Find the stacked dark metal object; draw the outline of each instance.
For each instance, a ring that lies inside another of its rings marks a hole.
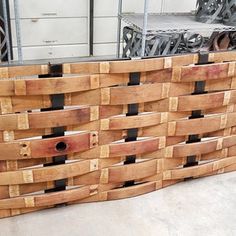
[[[236,25],[236,0],[197,0],[197,4],[196,19],[198,21],[206,23],[223,23],[227,25],[234,26]]]
[[[146,39],[145,56],[165,55],[169,55],[185,53],[191,53],[201,51],[201,49],[208,51],[231,50],[236,49],[236,32],[229,32],[226,31],[222,32],[213,32],[210,37],[204,37],[202,34],[186,32],[182,33],[168,33],[148,34]],[[123,53],[123,57],[140,57],[141,55],[142,33],[133,29],[132,27],[124,27],[123,32],[124,44]]]
[[[147,34],[146,41],[145,56],[168,55],[198,52],[202,50],[207,51],[232,50],[236,49],[236,31],[210,32],[206,34],[202,32],[195,33],[187,31],[185,32],[166,33],[150,32]],[[196,20],[205,23],[221,23],[230,26],[236,26],[236,0],[197,0]],[[123,53],[123,57],[141,57],[142,32],[132,27],[124,27],[123,32],[124,44]]]
[[[6,40],[6,36],[4,28],[4,20],[2,16],[0,14],[0,62],[5,60],[5,59],[7,55],[7,49]]]

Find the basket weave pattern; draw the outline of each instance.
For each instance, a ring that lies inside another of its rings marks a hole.
[[[57,205],[112,200],[136,196],[157,190],[190,178],[195,178],[233,171],[236,169],[236,51],[209,54],[209,64],[199,65],[199,55],[195,54],[163,58],[136,60],[66,64],[54,67],[50,65],[38,65],[0,68],[0,209],[0,217],[8,217],[52,207]],[[58,73],[61,68],[62,74]]]

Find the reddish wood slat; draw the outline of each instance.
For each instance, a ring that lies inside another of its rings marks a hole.
[[[89,149],[97,145],[97,135],[94,131],[94,133],[86,133],[73,135],[54,138],[25,141],[15,142],[0,143],[0,147],[1,151],[0,156],[0,160],[18,160],[34,158],[50,157],[55,156],[60,156],[75,152],[81,152]]]

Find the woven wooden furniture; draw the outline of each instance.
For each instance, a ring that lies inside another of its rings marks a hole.
[[[37,65],[6,67],[0,67],[0,214],[1,218],[17,215],[65,204],[69,204],[120,199],[135,196],[154,191],[190,178],[195,178],[232,171],[236,168],[236,51],[205,54],[192,54],[180,56],[137,60],[106,61],[56,65]]]

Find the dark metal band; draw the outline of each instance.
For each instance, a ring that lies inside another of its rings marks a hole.
[[[46,109],[42,109],[41,111],[46,112],[44,111],[60,110],[64,108],[65,101],[65,97],[64,94],[56,94],[50,96],[51,102],[51,107]],[[63,68],[61,64],[57,64],[53,65],[49,64],[50,72],[50,73],[46,75],[42,75],[38,76],[41,78],[54,77],[62,77],[63,72]],[[61,179],[63,180],[58,180],[54,181],[55,188],[47,190],[45,190],[45,193],[49,193],[53,192],[62,191],[66,190],[66,185],[67,179]],[[65,134],[65,128],[63,127],[56,127],[52,129],[52,134],[50,135],[46,135],[42,137],[44,139],[57,137],[64,136]],[[67,155],[62,155],[64,156],[59,156],[53,157],[53,159],[52,163],[48,163],[43,166],[47,167],[50,166],[61,165],[66,163]]]
[[[125,140],[125,142],[129,142],[136,141],[138,136],[138,129],[129,129],[127,132],[127,136]],[[135,86],[140,84],[140,80],[141,74],[139,73],[131,73],[130,76],[128,86]],[[130,116],[134,116],[138,115],[139,104],[129,104],[128,107],[128,113],[125,115]],[[134,155],[130,155],[132,156],[127,156],[125,161],[123,165],[127,165],[132,164],[136,162],[136,156]],[[127,181],[126,183],[125,181],[124,187],[129,187],[134,185],[135,183],[135,181]]]
[[[194,93],[193,91],[192,95],[202,94],[206,93],[205,88],[205,81],[196,81],[195,84]],[[198,161],[195,159],[198,158],[194,155],[190,155],[192,156],[188,156],[187,159],[186,164],[184,165],[184,169],[185,168],[198,165]],[[209,56],[208,52],[200,52],[199,55],[199,61],[198,65],[208,64],[209,60]],[[187,142],[186,142],[187,144],[192,143],[201,142],[201,139],[198,134],[193,134],[195,135],[190,135]],[[188,118],[191,119],[196,119],[203,118],[204,116],[201,110],[194,110],[196,111],[192,111],[192,115]]]

